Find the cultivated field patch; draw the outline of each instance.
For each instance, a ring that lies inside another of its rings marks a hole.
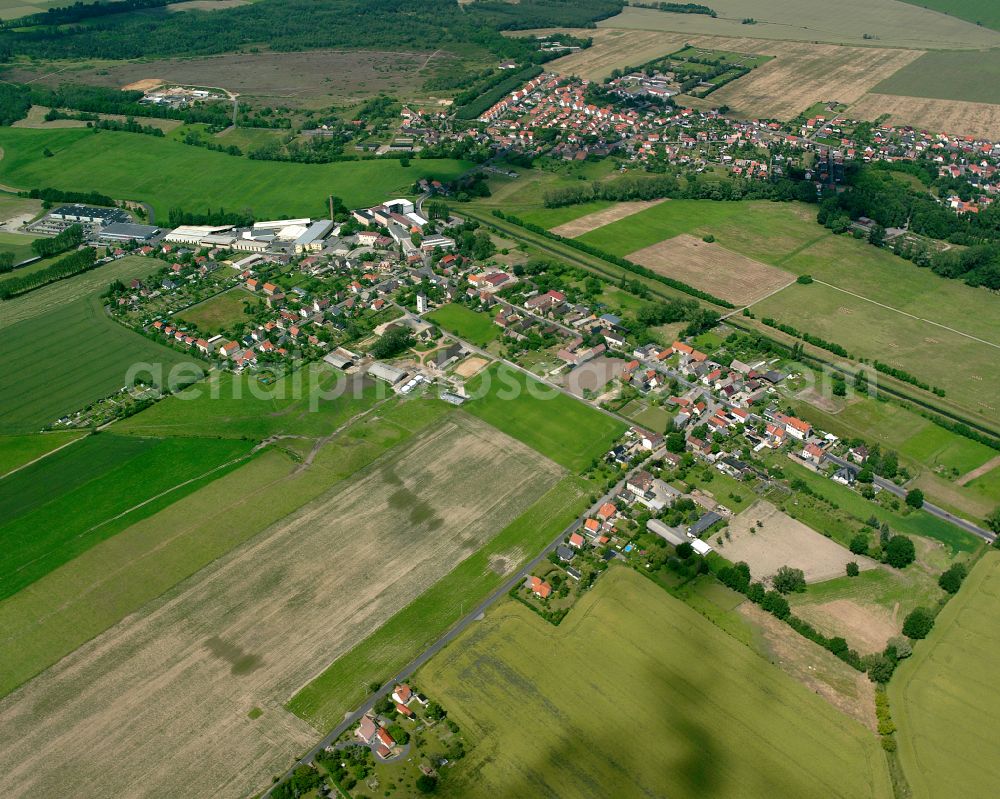
[[[599,28],[615,28],[695,34],[865,46],[875,41],[883,47],[918,49],[973,49],[1000,45],[1000,33],[959,19],[891,0],[840,0],[835,5],[821,0],[715,0],[710,5],[719,15],[715,18],[706,15],[669,13],[627,6],[621,14],[596,23]],[[754,24],[742,24],[746,18],[753,18]]]
[[[682,34],[671,34],[660,31],[598,29],[587,33],[592,40],[591,47],[549,62],[546,67],[562,75],[573,75],[589,80],[603,81],[609,77],[614,70],[629,66],[636,66],[680,49],[689,40]]]
[[[738,305],[750,304],[794,282],[794,277],[784,270],[765,264],[729,250],[716,243],[707,243],[691,235],[683,234],[627,254],[628,259],[651,269],[658,274],[671,277]]]
[[[869,558],[855,555],[842,546],[782,512],[769,502],[761,500],[734,517],[728,525],[732,540],[727,539],[721,553],[732,562],[745,561],[749,565],[753,579],[764,580],[771,578],[781,566],[786,565],[803,570],[807,582],[818,582],[843,575],[848,562],[856,560],[862,570],[875,568],[878,564]]]
[[[958,100],[976,103],[1000,103],[1000,49],[977,51],[932,51],[924,54],[876,85],[872,91],[876,93],[947,100]]]
[[[618,203],[607,209],[588,214],[552,228],[551,232],[569,238],[574,238],[610,223],[620,220],[651,207],[666,201],[660,198],[659,200],[622,202]]]
[[[4,304],[4,321],[8,315],[26,317],[8,326],[0,325],[0,432],[15,433],[37,431],[68,413],[74,412],[121,389],[132,365],[146,363],[155,368],[162,366],[165,377],[171,368],[183,364],[188,375],[198,377],[202,370],[199,361],[152,341],[118,324],[106,315],[100,298],[94,294],[59,302],[63,298],[70,298],[99,279],[101,288],[116,277],[139,271],[143,276],[154,269],[159,262],[136,258],[145,268],[137,270],[133,263],[116,269],[109,265],[37,290]]]
[[[328,492],[156,602],[89,643],[0,702],[0,728],[4,741],[18,741],[0,754],[0,786],[5,794],[47,794],[69,780],[84,794],[93,796],[178,795],[246,796],[262,789],[279,769],[314,739],[314,731],[279,708],[282,701],[324,665],[352,646],[487,541],[555,482],[559,469],[529,449],[473,419],[458,414],[344,484]],[[259,720],[246,717],[253,706],[265,709]],[[491,473],[490,491],[482,490],[482,474]]]
[[[472,797],[517,796],[669,796],[675,799],[791,796],[886,797],[891,795],[883,757],[872,734],[662,589],[629,569],[614,567],[583,598],[559,627],[552,627],[519,604],[507,601],[466,632],[421,670],[415,678],[423,690],[439,699],[474,744],[448,777],[456,795]]]
[[[252,293],[244,289],[236,287],[176,313],[176,318],[183,323],[195,325],[201,331],[214,333],[231,327],[249,318],[245,309],[245,302],[255,303],[256,299]]]
[[[915,798],[922,799],[946,796],[991,796],[1000,780],[1000,743],[995,735],[983,735],[981,731],[992,729],[1000,710],[1000,695],[995,688],[995,676],[1000,660],[1000,628],[996,623],[996,608],[1000,602],[1000,553],[989,552],[974,568],[959,592],[940,613],[930,637],[915,647],[914,655],[900,666],[889,687],[901,763]]]
[[[879,82],[920,56],[920,51],[869,47],[847,47],[786,42],[771,42],[753,47],[752,40],[733,42],[733,47],[741,51],[765,53],[775,58],[715,92],[710,97],[712,104],[728,104],[737,116],[791,119],[814,103],[822,101],[855,102]]]
[[[862,97],[845,112],[846,116],[873,120],[883,115],[888,115],[887,123],[894,125],[909,125],[923,130],[987,138],[995,136],[1000,126],[1000,105],[995,104],[894,95],[871,92]]]
[[[46,455],[83,437],[86,433],[82,431],[59,432],[10,436],[0,436],[0,478],[6,476],[14,470],[22,468],[27,464],[46,456]]]

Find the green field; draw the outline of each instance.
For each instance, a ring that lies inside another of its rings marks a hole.
[[[996,609],[1000,600],[1000,553],[990,552],[976,565],[960,591],[941,612],[928,639],[915,645],[913,656],[901,664],[889,687],[893,716],[898,729],[899,757],[915,799],[935,799],[939,797],[986,797],[994,795],[1000,779],[1000,741],[991,733],[1000,710],[1000,694],[996,691],[995,678],[1000,662],[1000,628],[996,623]]]
[[[60,4],[54,0],[0,0],[0,19],[11,19],[39,12]]]
[[[840,0],[835,4],[819,0],[715,0],[708,4],[718,15],[664,13],[654,9],[626,7],[621,14],[598,22],[597,27],[649,31],[669,31],[693,36],[702,35],[869,46],[896,47],[913,49],[974,48],[996,46],[1000,39],[996,32],[956,17],[948,18],[916,6],[928,6],[939,10],[946,5],[959,7],[962,18],[973,13],[973,9],[990,4],[990,0],[916,0],[912,4],[886,0]],[[754,18],[755,24],[741,24],[745,18]],[[869,39],[873,35],[878,39],[874,43]],[[995,10],[989,16],[995,18]]]
[[[876,93],[986,103],[1000,103],[1000,49],[979,51],[931,51],[905,66],[875,86],[872,91]],[[1000,23],[1000,14],[994,3],[997,22]]]
[[[1000,420],[1000,407],[995,400],[1000,394],[1000,371],[989,367],[1000,355],[997,348],[906,315],[889,310],[826,285],[815,283],[808,285],[794,284],[754,306],[754,312],[760,318],[771,317],[844,347],[855,358],[877,359],[894,367],[903,369],[926,383],[946,389],[947,398],[974,415],[996,425]]]
[[[427,314],[425,318],[449,332],[479,347],[485,347],[500,336],[501,329],[494,323],[492,314],[476,312],[464,306],[455,304],[449,304],[440,307]]]
[[[167,348],[121,326],[106,315],[99,297],[93,295],[68,302],[0,330],[0,350],[3,354],[0,375],[0,432],[33,432],[124,387],[130,367],[143,363],[162,368],[165,378],[173,367],[181,367],[188,376],[202,373],[200,363],[185,355]],[[43,288],[8,304],[12,306],[22,300],[45,305],[48,293],[63,294],[62,284],[70,284],[80,278],[72,278],[52,286]]]
[[[415,676],[420,689],[440,702],[474,745],[447,778],[448,795],[468,797],[527,796],[668,796],[673,799],[803,797],[890,797],[891,791],[884,757],[873,735],[648,580],[625,568],[614,567],[587,593],[557,629],[515,602],[506,602],[456,640]]]
[[[31,248],[31,244],[34,239],[32,236],[16,233],[0,232],[0,252],[10,252],[14,253],[16,263],[35,256]]]
[[[52,312],[78,299],[102,293],[115,280],[129,281],[133,278],[144,278],[164,265],[163,261],[141,257],[127,256],[90,271],[49,285],[3,303],[0,318],[0,331],[22,321]]]
[[[1000,7],[992,0],[902,0],[907,3],[936,11],[1000,31]]]
[[[866,499],[857,492],[803,467],[784,457],[775,458],[772,462],[780,467],[788,478],[798,478],[804,481],[812,491],[837,505],[842,510],[862,523],[874,516],[881,523],[887,523],[893,532],[926,537],[943,543],[953,554],[974,552],[982,546],[981,540],[945,522],[939,520],[922,511],[902,512],[902,502],[900,513],[884,508]]]
[[[34,434],[7,436],[0,436],[0,477],[56,449],[82,437],[86,433],[81,432],[56,432],[44,434]]]
[[[326,214],[326,199],[332,192],[350,207],[370,205],[411,190],[413,183],[423,176],[447,180],[465,171],[470,164],[453,160],[413,160],[411,167],[403,167],[398,160],[375,160],[314,165],[244,159],[176,142],[136,134],[75,129],[43,130],[5,128],[0,131],[0,145],[5,153],[0,165],[0,181],[20,188],[51,187],[69,190],[95,190],[120,199],[141,200],[152,204],[159,218],[164,220],[170,207],[200,212],[207,208],[248,209],[261,218]],[[46,159],[41,152],[47,148],[55,155]]]
[[[83,552],[198,487],[202,476],[250,452],[249,442],[220,439],[156,439],[114,435],[105,433],[64,449],[0,481],[0,576],[0,598],[7,598]]]
[[[116,432],[158,436],[219,436],[260,440],[275,435],[328,435],[353,416],[371,407],[379,398],[387,395],[384,384],[358,381],[346,378],[343,373],[322,363],[313,363],[271,384],[263,385],[256,375],[213,372],[208,378],[181,392],[116,425]]]
[[[332,729],[343,715],[364,700],[363,686],[375,681],[383,681],[432,644],[458,619],[504,580],[507,574],[543,548],[587,506],[586,486],[578,477],[566,476],[484,547],[463,561],[451,572],[416,600],[393,617],[375,633],[337,661],[293,697],[286,707],[322,731]],[[493,559],[518,552],[516,562],[509,562],[507,572],[501,573],[492,568]]]
[[[247,290],[237,287],[224,292],[183,310],[174,315],[177,320],[189,325],[196,325],[200,332],[215,333],[225,330],[250,318],[246,315],[244,302],[254,299],[254,295]]]
[[[625,431],[625,425],[587,405],[533,379],[505,365],[496,364],[466,384],[467,393],[476,399],[466,404],[466,409],[509,435],[525,443],[571,471],[580,472],[608,451],[613,441]]]
[[[404,403],[393,401],[380,409],[379,417],[367,417],[344,430],[319,449],[309,468],[302,468],[302,450],[293,447],[296,441],[280,441],[236,469],[210,482],[94,546],[11,597],[0,602],[0,638],[6,642],[0,649],[0,697],[218,558],[317,497],[453,409],[439,400],[412,399]]]
[[[856,356],[877,359],[903,369],[948,392],[948,401],[989,422],[1000,422],[995,398],[1000,392],[1000,373],[986,368],[1000,348],[1000,316],[996,312],[997,298],[985,290],[971,288],[960,281],[944,279],[889,253],[847,236],[836,236],[816,224],[812,206],[781,203],[690,201],[681,200],[664,203],[582,235],[579,240],[621,256],[682,233],[702,236],[711,233],[722,246],[797,274],[811,274],[817,282],[807,286],[795,284],[754,306],[757,317],[769,316],[841,345]]]
[[[978,467],[998,454],[996,450],[947,430],[914,412],[892,402],[881,402],[869,399],[861,399],[848,403],[835,413],[828,413],[802,400],[792,400],[792,407],[824,430],[845,438],[858,437],[896,451],[905,459],[918,466],[933,470],[940,468],[957,471],[959,475]]]

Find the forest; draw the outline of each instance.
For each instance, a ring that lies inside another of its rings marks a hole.
[[[501,36],[503,30],[564,26],[587,27],[622,10],[623,0],[524,0],[517,4],[491,0],[478,0],[461,8],[452,0],[330,0],[319,5],[311,0],[263,0],[252,4],[206,12],[169,13],[164,7],[87,19],[85,23],[0,31],[0,57],[16,54],[45,58],[91,58],[122,59],[215,54],[262,46],[278,52],[330,47],[428,50],[453,44],[476,44],[496,54],[530,61],[539,55],[532,41]]]

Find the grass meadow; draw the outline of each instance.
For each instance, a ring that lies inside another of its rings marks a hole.
[[[887,523],[893,532],[932,539],[945,545],[954,554],[976,552],[982,545],[981,540],[972,535],[935,518],[923,511],[908,510],[900,501],[900,511],[891,510],[866,499],[857,492],[782,457],[774,460],[789,478],[800,478],[816,494],[837,505],[839,509],[862,523],[874,516],[881,523]],[[824,524],[817,525],[802,516],[803,521],[825,532]]]
[[[221,439],[150,439],[103,433],[64,449],[1,480],[0,485],[0,599],[10,596],[83,552],[197,488],[201,481],[183,485],[249,453],[250,442]]]
[[[426,319],[447,331],[479,347],[485,347],[490,343],[498,338],[501,329],[493,322],[493,316],[488,313],[479,313],[459,304],[449,304],[440,307],[426,315]]]
[[[56,449],[79,439],[87,434],[81,431],[64,431],[42,434],[31,434],[7,436],[0,436],[0,478],[34,460],[42,457]]]
[[[596,410],[584,402],[574,399],[506,365],[496,364],[466,384],[468,395],[478,397],[464,406],[467,411],[535,449],[573,472],[581,472],[596,458],[602,456],[625,430],[624,424]],[[482,397],[477,396],[488,384],[488,389]]]
[[[364,686],[376,681],[384,681],[439,638],[465,612],[469,611],[523,562],[545,546],[587,506],[587,486],[579,477],[566,476],[486,545],[461,563],[451,572],[355,648],[340,658],[293,697],[286,707],[323,732],[333,728],[346,713],[365,698]]]
[[[31,248],[31,244],[34,239],[32,236],[18,233],[0,232],[0,252],[11,252],[15,255],[14,262],[17,263],[26,259],[33,257],[34,253]]]
[[[201,374],[199,361],[150,340],[120,325],[107,316],[98,297],[92,296],[78,299],[0,330],[0,349],[3,368],[0,374],[0,432],[13,433],[36,431],[64,415],[81,409],[125,386],[127,372],[134,364],[143,362],[170,368],[180,364],[188,364],[188,374]],[[46,292],[51,286],[32,293]]]
[[[422,690],[442,704],[474,744],[448,778],[453,795],[476,797],[532,795],[571,796],[668,796],[678,799],[707,797],[751,799],[776,796],[891,797],[886,763],[875,736],[650,581],[623,567],[612,567],[581,600],[559,627],[553,627],[516,602],[502,603],[427,664],[414,678]]]
[[[889,686],[893,717],[898,729],[899,757],[914,799],[948,796],[983,797],[993,795],[1000,778],[1000,744],[995,736],[982,733],[992,728],[1000,711],[1000,694],[995,689],[995,677],[1000,657],[1000,629],[997,625],[995,611],[1000,598],[1000,553],[990,551],[973,569],[957,595],[943,608],[928,639],[917,643],[913,656],[901,664]]]
[[[0,697],[133,612],[320,495],[394,447],[449,413],[453,407],[439,401],[415,399],[402,403],[394,401],[381,408],[378,417],[368,417],[348,427],[318,450],[309,468],[302,468],[302,453],[283,440],[236,468],[165,505],[113,536],[104,540],[0,603],[0,638],[7,644],[0,649]],[[202,441],[192,438],[191,447]]]
[[[398,160],[374,160],[316,165],[251,160],[163,139],[128,133],[86,130],[40,130],[7,128],[0,131],[0,145],[5,153],[0,165],[1,181],[22,188],[51,187],[69,190],[95,190],[120,199],[142,200],[151,204],[162,222],[172,206],[199,212],[207,208],[248,209],[259,217],[324,216],[327,197],[335,193],[350,207],[370,205],[401,193],[409,193],[414,182],[423,177],[447,180],[465,171],[470,164],[454,160],[414,160],[410,167],[403,167]],[[55,155],[47,158],[41,153],[47,148]]]
[[[214,333],[231,327],[248,319],[244,305],[245,301],[254,299],[254,295],[247,290],[236,287],[183,310],[175,315],[175,319],[190,325],[196,325],[199,331]]]
[[[313,363],[270,384],[264,385],[255,374],[234,375],[228,372],[213,372],[206,379],[175,395],[116,425],[116,432],[147,436],[216,436],[260,440],[277,435],[296,435],[313,436],[328,435],[353,416],[370,408],[379,398],[387,395],[384,385],[345,377],[342,373],[323,363]]]

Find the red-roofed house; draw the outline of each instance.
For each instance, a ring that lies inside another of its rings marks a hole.
[[[549,597],[551,593],[551,587],[547,582],[536,576],[531,576],[530,581],[530,588],[532,592],[544,600]]]
[[[583,536],[578,533],[572,533],[569,538],[569,544],[574,547],[579,549],[583,547],[584,541]]]

